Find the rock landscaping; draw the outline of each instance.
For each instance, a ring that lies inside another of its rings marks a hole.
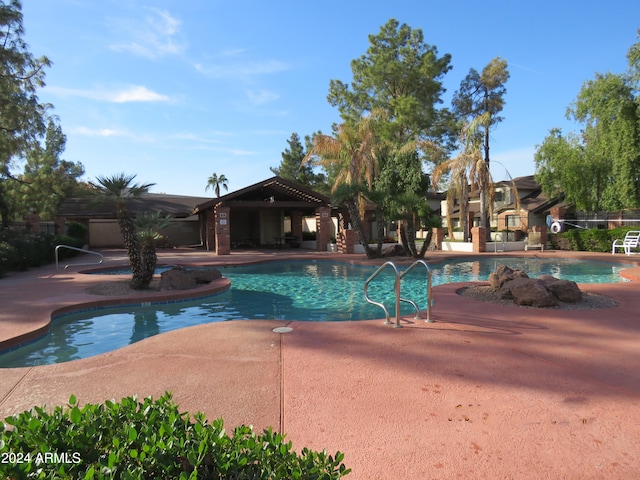
[[[537,278],[530,278],[525,271],[502,265],[489,275],[489,286],[475,286],[462,289],[459,294],[472,297],[477,300],[537,308],[585,309],[614,307],[618,304],[612,299],[603,296],[583,293],[574,281],[558,279],[550,275],[542,275]]]

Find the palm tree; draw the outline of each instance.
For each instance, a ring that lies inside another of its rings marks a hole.
[[[228,180],[224,174],[218,175],[214,173],[209,177],[205,191],[211,188],[215,191],[216,197],[220,197],[220,189],[221,185],[227,192],[228,190],[228,184],[227,186]]]
[[[147,192],[153,184],[138,184],[132,183],[137,175],[126,175],[125,172],[108,177],[100,176],[96,178],[96,183],[92,184],[96,189],[96,193],[103,198],[115,200],[118,221],[124,244],[130,261],[132,272],[131,288],[138,290],[148,287],[148,283],[144,284],[143,266],[140,246],[135,227],[127,208],[127,203],[128,199],[138,197]]]
[[[155,213],[144,213],[136,218],[135,222],[138,237],[141,242],[142,277],[141,282],[145,285],[144,289],[149,286],[154,276],[157,263],[156,242],[160,237],[159,230],[168,226],[172,222],[173,218],[168,215],[163,217],[159,211]]]
[[[344,124],[340,125],[335,136],[319,134],[313,138],[313,146],[302,161],[303,166],[317,157],[317,162],[327,170],[337,172],[332,192],[347,208],[353,228],[357,232],[359,241],[364,248],[368,259],[378,255],[370,247],[364,233],[362,222],[367,194],[374,191],[374,180],[379,171],[377,151],[380,144],[374,132],[374,116],[362,118],[357,124]]]
[[[479,128],[486,119],[484,114],[462,127],[459,138],[461,149],[457,156],[440,164],[434,169],[432,181],[435,187],[446,173],[450,174],[449,188],[447,194],[447,223],[450,237],[454,236],[453,231],[451,214],[453,210],[455,198],[459,199],[460,211],[460,224],[462,228],[464,240],[468,239],[470,235],[467,214],[469,199],[469,186],[475,186],[485,192],[489,192],[489,198],[493,197],[491,176],[482,157],[481,146],[481,138],[478,134]]]

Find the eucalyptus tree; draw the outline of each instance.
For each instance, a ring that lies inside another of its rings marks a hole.
[[[506,84],[510,76],[506,60],[496,57],[489,62],[480,73],[472,68],[461,83],[460,88],[454,95],[452,102],[454,114],[466,123],[477,122],[479,118],[483,120],[478,126],[482,139],[482,149],[485,172],[479,172],[479,178],[488,178],[490,167],[490,131],[495,125],[504,119],[499,114],[503,109],[505,104]],[[489,223],[488,213],[492,202],[488,195],[490,185],[483,182],[479,184],[481,225],[488,227]]]
[[[227,192],[228,190],[228,180],[224,174],[218,175],[214,173],[208,178],[207,185],[205,191],[211,188],[215,191],[216,197],[220,197],[220,189],[221,185]]]
[[[628,50],[629,71],[621,74],[596,74],[594,79],[584,82],[575,100],[567,110],[567,117],[581,124],[581,134],[570,133],[564,137],[559,129],[552,129],[536,151],[536,177],[547,196],[564,192],[566,200],[585,210],[615,210],[640,207],[640,97],[638,93],[640,85],[640,40]]]
[[[45,68],[52,64],[45,56],[35,58],[24,41],[23,19],[20,1],[0,2],[0,215],[5,226],[8,222],[10,214],[10,204],[7,198],[7,182],[17,180],[11,171],[17,157],[21,156],[45,131],[45,119],[49,105],[40,103],[36,94],[38,88],[44,86]]]
[[[94,185],[96,194],[103,199],[115,201],[117,217],[124,245],[131,264],[132,274],[131,288],[138,290],[147,288],[150,282],[145,275],[142,253],[139,239],[136,232],[134,221],[129,212],[127,204],[129,199],[138,197],[148,192],[153,183],[142,184],[134,183],[136,175],[131,175],[120,173],[109,177],[98,176]]]

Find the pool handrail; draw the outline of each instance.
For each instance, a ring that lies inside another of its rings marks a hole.
[[[400,280],[406,275],[415,267],[418,265],[422,265],[425,267],[427,274],[427,303],[426,310],[427,314],[425,322],[432,323],[431,316],[431,308],[433,303],[432,296],[432,272],[427,262],[422,259],[418,259],[404,271],[400,275]],[[402,299],[400,300],[413,304],[417,314],[416,318],[420,318],[418,306],[413,301],[400,298]]]
[[[426,308],[427,314],[425,322],[432,323],[431,316],[431,307],[433,303],[432,296],[432,272],[429,266],[425,260],[419,258],[404,271],[400,273],[396,265],[392,261],[388,261],[383,264],[365,281],[364,288],[364,296],[366,301],[383,309],[386,317],[385,324],[392,324],[388,310],[383,303],[372,300],[368,294],[368,285],[379,273],[390,266],[394,271],[395,277],[394,283],[396,318],[394,328],[403,328],[400,324],[400,302],[405,302],[411,304],[416,311],[416,319],[420,318],[420,310],[417,304],[413,300],[401,298],[400,289],[402,278],[418,265],[423,265],[427,272],[427,304]]]
[[[55,254],[56,272],[60,271],[59,270],[59,248],[65,248],[81,252],[99,256],[100,260],[96,263],[79,263],[69,264],[65,265],[64,270],[66,271],[68,267],[73,266],[84,266],[99,265],[103,263],[104,257],[101,253],[88,250],[67,245],[61,245],[63,244],[55,246]]]
[[[391,324],[389,311],[383,303],[371,300],[368,294],[368,285],[379,273],[388,267],[391,267],[394,271],[395,275],[394,288],[396,299],[395,303],[396,313],[396,320],[394,328],[399,328],[403,327],[399,324],[400,316],[400,275],[396,266],[393,262],[388,261],[383,264],[365,281],[364,288],[364,294],[365,300],[369,303],[380,307],[384,310],[386,318],[384,324]]]

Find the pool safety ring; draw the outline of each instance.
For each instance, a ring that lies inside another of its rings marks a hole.
[[[551,225],[550,229],[552,233],[556,234],[561,232],[562,230],[562,225],[560,222],[556,221],[554,221]]]

